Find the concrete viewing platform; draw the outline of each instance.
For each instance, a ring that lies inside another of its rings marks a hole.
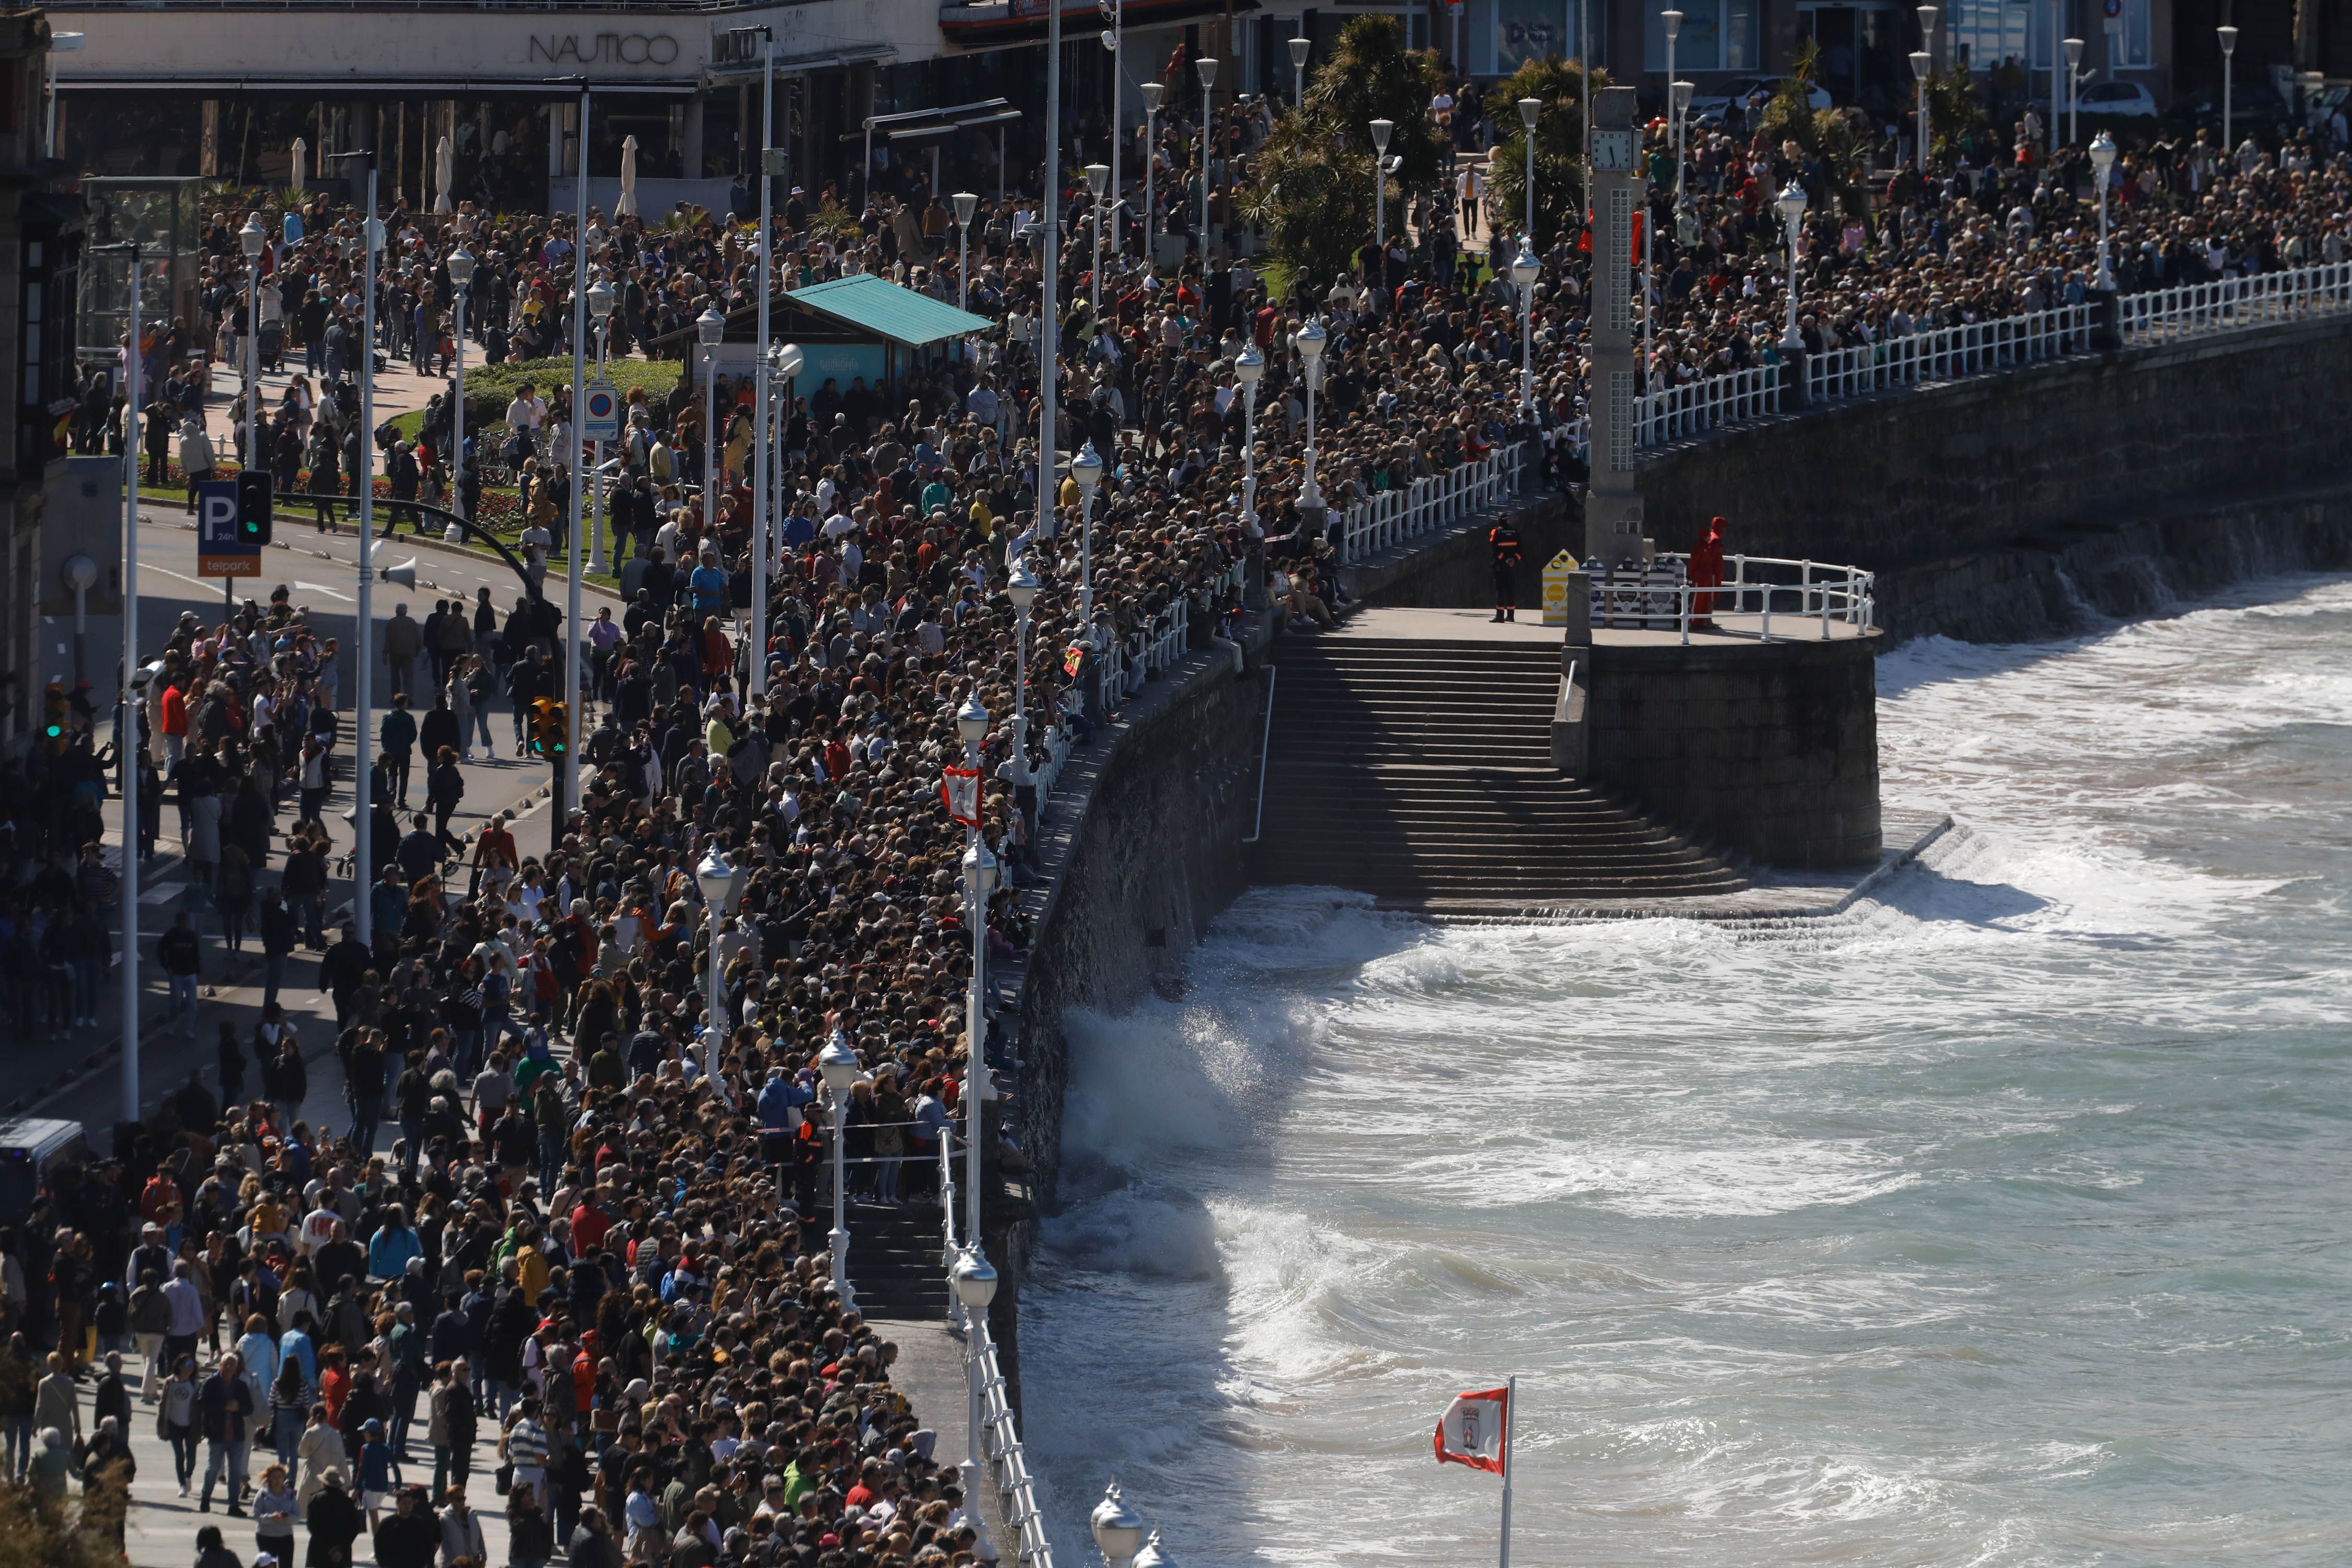
[[[1315,634],[1326,638],[1561,646],[1564,627],[1542,626],[1539,610],[1523,609],[1517,621],[1496,623],[1491,610],[1371,606],[1350,611],[1330,633]],[[1833,617],[1825,624],[1818,617],[1792,614],[1772,616],[1769,643],[1760,615],[1718,615],[1711,630],[1693,626],[1687,647],[1712,648],[1777,646],[1785,643],[1846,642],[1874,637],[1875,632]],[[1591,631],[1594,645],[1605,647],[1661,647],[1683,646],[1680,630],[1610,627],[1596,622]]]

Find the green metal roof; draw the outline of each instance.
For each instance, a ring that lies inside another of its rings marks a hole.
[[[858,274],[822,282],[787,294],[793,303],[904,346],[917,347],[956,337],[983,333],[992,330],[994,322],[899,286],[874,274]]]

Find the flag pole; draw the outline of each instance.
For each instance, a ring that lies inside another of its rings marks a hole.
[[[1512,1471],[1515,1466],[1512,1438],[1516,1424],[1516,1374],[1507,1380],[1506,1421],[1503,1448],[1503,1468],[1500,1542],[1500,1568],[1509,1568],[1510,1555]]]

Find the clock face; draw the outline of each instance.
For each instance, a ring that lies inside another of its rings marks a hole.
[[[1598,130],[1593,133],[1592,151],[1593,166],[1598,172],[1622,173],[1633,170],[1634,158],[1633,133],[1631,130]]]

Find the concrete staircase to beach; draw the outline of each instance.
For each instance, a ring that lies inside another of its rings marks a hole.
[[[870,1320],[939,1321],[948,1316],[949,1292],[942,1262],[942,1240],[940,1212],[936,1206],[891,1206],[853,1200],[848,1206],[848,1227],[851,1237],[848,1268],[860,1311]],[[822,1229],[830,1226],[830,1206],[821,1200],[813,1221]]]
[[[1558,647],[1539,643],[1434,641],[1342,635],[1288,639],[1278,645],[1263,826],[1254,872],[1258,882],[1334,885],[1421,907],[1538,906],[1590,899],[1660,899],[1736,891],[1747,884],[1736,871],[1672,831],[1563,774],[1551,763],[1550,726],[1561,678]]]

